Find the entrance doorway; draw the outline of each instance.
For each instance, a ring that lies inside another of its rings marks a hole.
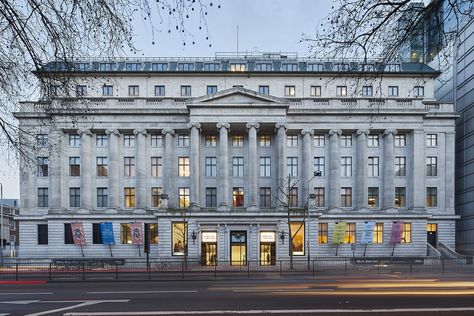
[[[202,264],[207,266],[216,265],[217,263],[217,232],[202,232],[201,245],[201,258]]]
[[[276,253],[275,236],[275,232],[260,232],[260,265],[264,266],[275,265],[276,263]]]
[[[230,251],[231,265],[242,266],[247,265],[247,239],[246,241],[247,231],[230,231],[230,245],[231,243]]]
[[[433,223],[428,223],[427,226],[427,242],[434,247],[438,246],[437,245],[437,224]]]

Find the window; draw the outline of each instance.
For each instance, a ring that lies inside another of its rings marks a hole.
[[[282,64],[282,71],[298,71],[298,64],[294,63],[286,63]]]
[[[295,86],[285,86],[285,96],[290,96],[292,97],[296,95],[295,88]]]
[[[259,88],[259,93],[262,94],[268,95],[270,94],[269,91],[269,86],[267,85],[260,85]]]
[[[323,187],[316,187],[314,188],[315,200],[315,206],[318,207],[324,207],[325,205],[325,188]]]
[[[429,147],[437,147],[438,145],[437,138],[437,134],[426,134],[426,146]]]
[[[208,85],[207,88],[207,93],[208,95],[213,94],[217,92],[217,86],[215,85]]]
[[[74,187],[73,187],[69,189],[69,206],[72,207],[80,207],[80,188]]]
[[[406,176],[406,157],[402,156],[396,156],[395,159],[395,176]]]
[[[48,146],[48,135],[46,134],[37,134],[36,136],[36,140],[37,146],[41,147],[45,147]]]
[[[298,177],[298,157],[287,157],[287,171],[290,177]]]
[[[307,70],[310,71],[323,71],[324,69],[324,65],[320,63],[315,63],[317,64],[307,64]]]
[[[97,190],[97,207],[108,207],[108,188],[104,187],[98,187]]]
[[[121,223],[121,244],[131,244],[132,242],[131,229],[131,225],[128,223]]]
[[[256,66],[256,71],[271,71],[272,69],[272,64],[270,63],[257,63]]]
[[[321,93],[321,86],[311,86],[310,89],[310,95],[313,96],[319,96],[323,95]]]
[[[86,96],[87,94],[87,86],[83,85],[77,85],[76,88],[76,95],[77,97]]]
[[[260,190],[260,207],[267,208],[271,207],[271,188],[269,187],[261,187]]]
[[[341,177],[351,177],[352,175],[352,157],[341,157]]]
[[[395,206],[398,207],[405,207],[406,205],[406,188],[404,187],[395,187]]]
[[[185,248],[187,248],[188,232],[188,226],[186,222],[173,222],[172,225],[172,255],[177,255],[181,256],[185,255]]]
[[[430,157],[426,157],[426,175],[429,176],[437,176],[437,157],[428,156]]]
[[[373,243],[375,243],[379,244],[383,243],[383,232],[384,224],[382,223],[376,223],[374,228]]]
[[[341,147],[352,147],[352,135],[349,135],[345,134],[340,136],[340,143]]]
[[[402,237],[401,243],[411,243],[411,223],[404,223]]]
[[[242,157],[234,157],[232,158],[233,166],[233,176],[236,177],[243,177],[244,175],[244,158]]]
[[[347,96],[347,86],[337,86],[336,89],[336,95],[339,96]]]
[[[47,177],[48,175],[48,157],[38,157],[37,160],[37,176],[40,177]]]
[[[208,177],[216,177],[217,171],[217,161],[216,157],[205,157],[205,176]]]
[[[48,207],[48,188],[38,188],[38,207]]]
[[[112,96],[113,94],[113,86],[111,85],[106,85],[102,86],[102,95],[105,96]]]
[[[271,145],[271,136],[269,135],[260,135],[259,138],[259,143],[260,147],[270,147]]]
[[[375,208],[379,207],[379,188],[377,187],[369,187],[368,190],[368,207],[371,208]]]
[[[368,157],[368,176],[371,177],[378,177],[379,175],[379,157]]]
[[[124,134],[123,137],[124,142],[123,143],[124,147],[134,147],[135,145],[135,135],[129,134]]]
[[[193,71],[194,69],[194,63],[179,63],[178,66],[178,71]]]
[[[314,161],[313,164],[314,170],[312,171],[316,172],[318,171],[320,172],[320,176],[324,177],[325,175],[325,157],[314,157]]]
[[[206,188],[206,207],[217,207],[217,188],[213,187],[210,187]]]
[[[151,147],[155,148],[159,147],[162,147],[162,135],[155,134],[151,134]]]
[[[69,147],[80,147],[81,145],[81,140],[80,135],[74,134],[69,134]]]
[[[54,96],[52,97],[59,96],[61,94],[62,90],[62,89],[61,85],[51,85],[50,88],[50,96]]]
[[[260,157],[260,177],[270,177],[271,175],[271,157]]]
[[[297,207],[298,205],[298,188],[292,187],[294,188],[290,188],[289,193],[289,197],[290,207]]]
[[[70,223],[64,223],[64,244],[74,244],[74,241],[72,232],[72,228]]]
[[[158,238],[159,240],[158,231],[158,224],[156,223],[146,223],[145,225],[148,225],[149,236],[150,244],[158,244]],[[147,226],[145,226],[146,229]]]
[[[96,147],[106,147],[108,144],[108,135],[104,134],[97,134],[96,137]]]
[[[137,85],[129,85],[128,88],[128,95],[131,96],[139,96],[139,86]]]
[[[161,200],[162,188],[160,187],[152,187],[151,190],[151,207],[153,208],[157,208],[161,206]]]
[[[107,177],[108,175],[108,165],[107,157],[96,157],[96,172],[98,177]]]
[[[178,176],[181,177],[189,177],[190,175],[190,166],[189,157],[178,157]]]
[[[318,223],[318,243],[321,244],[327,244],[328,242],[328,223]]]
[[[315,134],[313,137],[314,148],[315,147],[324,147],[325,145],[325,135],[323,134]]]
[[[115,63],[100,63],[99,68],[100,71],[112,71],[115,67]]]
[[[352,188],[350,187],[341,187],[341,207],[351,207],[352,205]]]
[[[37,235],[38,245],[48,245],[48,225],[46,224],[38,224],[37,227]]]
[[[190,203],[190,189],[187,187],[180,187],[178,188],[179,202],[179,207],[181,208],[185,208],[189,207]]]
[[[154,177],[162,177],[162,157],[151,157],[151,176]]]
[[[393,97],[395,97],[399,95],[399,87],[397,86],[388,86],[388,96]]]
[[[135,177],[135,157],[124,157],[124,177]]]
[[[191,96],[191,86],[189,85],[182,85],[180,89],[180,92],[181,96]]]
[[[368,135],[368,147],[379,147],[379,135]]]
[[[152,63],[152,71],[167,71],[168,69],[168,64],[166,63]]]
[[[406,134],[398,134],[396,135],[395,136],[395,147],[406,147]]]
[[[304,256],[305,244],[305,226],[304,222],[291,222],[290,225],[290,231],[292,238],[292,252],[294,256]]]
[[[216,63],[205,63],[203,68],[205,72],[206,71],[216,71],[220,70],[220,64]]]
[[[124,207],[127,208],[131,208],[135,207],[135,188],[133,187],[125,187],[124,190]]]
[[[100,223],[93,223],[92,226],[93,244],[102,244],[102,238],[100,226]]]
[[[246,71],[246,64],[240,63],[234,63],[230,65],[230,71],[235,72],[241,72]]]
[[[244,205],[244,188],[242,187],[234,187],[233,190],[233,207],[243,207]]]
[[[435,187],[427,187],[426,190],[426,207],[437,207],[437,188]]]
[[[244,136],[242,135],[233,135],[232,138],[232,146],[235,147],[243,147],[244,143]]]
[[[80,176],[80,157],[69,157],[69,175],[72,176]]]
[[[298,135],[287,135],[286,138],[287,147],[297,147],[298,145]]]
[[[177,141],[177,146],[180,147],[189,147],[190,143],[190,141],[189,134],[178,134]]]
[[[362,96],[373,96],[373,87],[371,86],[363,86],[362,89]]]
[[[344,243],[355,243],[356,241],[356,224],[354,223],[346,223],[346,225],[345,238]]]
[[[129,71],[139,71],[141,68],[141,63],[126,63],[126,70]]]
[[[155,85],[154,88],[154,95],[157,96],[165,96],[165,86],[163,85]]]
[[[205,146],[208,147],[216,147],[217,145],[217,136],[215,135],[205,135]]]
[[[423,97],[424,95],[424,87],[422,86],[415,86],[413,90],[413,96],[416,97]]]

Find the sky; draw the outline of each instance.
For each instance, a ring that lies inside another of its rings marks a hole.
[[[299,43],[303,33],[309,35],[314,34],[317,27],[331,10],[332,0],[215,0],[206,17],[207,33],[204,26],[199,30],[199,20],[196,15],[190,17],[190,22],[185,26],[189,34],[184,39],[187,45],[183,45],[183,39],[179,32],[174,31],[175,24],[167,21],[153,21],[156,30],[153,36],[149,25],[138,18],[135,24],[135,45],[139,52],[136,56],[145,57],[168,57],[172,56],[193,57],[212,57],[217,52],[237,52],[237,26],[238,31],[239,52],[249,51],[272,52],[295,52],[302,57],[310,54],[306,43]],[[19,182],[18,167],[14,159],[3,156],[4,151],[0,151],[0,182],[4,186],[4,198],[19,198]],[[173,29],[172,33],[168,33],[169,29]]]

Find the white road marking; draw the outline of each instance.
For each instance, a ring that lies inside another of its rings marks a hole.
[[[196,293],[199,291],[195,290],[153,290],[151,291],[109,291],[99,292],[101,291],[86,292],[86,294],[144,294],[151,293],[149,294],[169,293]]]
[[[0,304],[12,304],[25,305],[27,304],[39,302],[39,300],[24,300],[20,301],[0,301]]]
[[[43,301],[40,303],[75,303],[79,302],[81,303],[77,304],[74,305],[56,309],[44,311],[42,312],[31,314],[25,315],[28,316],[38,316],[43,315],[60,312],[76,308],[98,304],[103,303],[111,303],[124,302],[128,302],[131,300],[89,300],[87,301]]]
[[[9,313],[0,313],[0,316],[4,316],[11,315]]]
[[[0,296],[5,295],[51,295],[55,293],[51,292],[13,292],[11,293],[0,293]]]

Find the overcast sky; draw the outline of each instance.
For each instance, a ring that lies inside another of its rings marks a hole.
[[[328,14],[333,0],[216,0],[209,12],[207,17],[208,33],[203,30],[199,30],[199,22],[197,18],[191,18],[190,24],[187,25],[187,30],[192,34],[185,37],[186,44],[184,47],[182,37],[176,32],[168,33],[168,29],[172,28],[175,24],[169,25],[166,20],[162,24],[154,22],[155,27],[162,30],[152,37],[148,26],[141,22],[136,22],[136,47],[140,49],[139,56],[149,57],[172,56],[187,56],[191,57],[214,56],[215,52],[235,52],[237,48],[237,25],[239,29],[239,51],[281,52],[296,52],[301,56],[306,56],[308,52],[307,44],[299,43],[302,33],[313,34],[320,23]],[[18,168],[12,160],[7,161],[7,157],[0,157],[0,182],[4,185],[4,198],[19,198],[19,187]],[[208,34],[210,40],[205,40]],[[216,8],[219,3],[221,8]]]

